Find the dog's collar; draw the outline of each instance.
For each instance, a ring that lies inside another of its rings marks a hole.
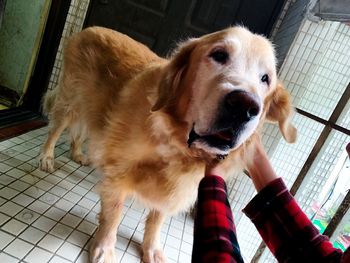
[[[224,160],[227,156],[227,154],[217,154],[216,157],[217,160]]]

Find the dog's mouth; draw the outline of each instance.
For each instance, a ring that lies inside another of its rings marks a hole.
[[[192,128],[187,142],[189,147],[196,141],[204,142],[209,145],[208,146],[220,149],[221,150],[228,150],[233,148],[236,144],[237,139],[241,131],[241,129],[230,128],[218,130],[213,132],[213,133],[202,135],[197,134],[194,129],[195,128]]]

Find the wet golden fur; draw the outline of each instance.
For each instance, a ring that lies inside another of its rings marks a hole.
[[[143,45],[122,34],[105,28],[93,27],[85,30],[70,39],[64,52],[64,68],[59,87],[46,95],[46,108],[48,112],[51,126],[48,139],[44,146],[40,159],[40,168],[52,172],[54,161],[54,146],[61,132],[68,127],[72,138],[72,159],[86,165],[88,160],[82,153],[81,144],[87,137],[89,143],[89,161],[100,170],[103,175],[100,186],[101,203],[100,226],[90,252],[91,262],[115,262],[114,245],[124,200],[127,196],[134,195],[148,206],[151,211],[147,219],[143,244],[143,258],[145,262],[164,262],[165,258],[159,247],[159,233],[164,217],[188,209],[196,199],[198,185],[203,176],[206,162],[217,162],[211,153],[187,145],[188,132],[192,123],[187,123],[188,109],[193,99],[190,87],[196,77],[196,61],[200,61],[201,54],[222,38],[232,34],[247,34],[234,28],[183,43],[169,60],[160,58]],[[290,141],[295,141],[295,131],[288,121],[292,112],[288,94],[274,76],[273,85],[264,95],[264,110],[260,118],[259,128],[265,119],[279,123],[283,136]],[[243,160],[249,157],[248,146],[254,143],[254,134],[237,149],[231,152],[224,162],[228,174],[234,171],[241,171]],[[260,55],[265,53],[264,47],[255,48]]]

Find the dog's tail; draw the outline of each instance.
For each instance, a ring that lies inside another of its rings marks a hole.
[[[44,96],[43,95],[42,104],[42,111],[44,115],[48,116],[52,109],[56,99],[57,92],[57,88],[56,88],[52,90],[48,90]]]

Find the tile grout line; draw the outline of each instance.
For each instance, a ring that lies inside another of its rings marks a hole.
[[[73,230],[69,235],[74,232],[74,230],[85,234],[87,234],[77,229],[88,215],[98,203],[99,202],[95,203],[94,207],[88,211],[84,217],[78,225],[74,228],[59,221],[65,216],[62,216],[58,221],[54,220],[56,222],[50,229],[45,232],[43,230],[36,227],[32,225],[34,223],[42,216],[51,220],[53,220],[53,219],[46,216],[45,213],[50,209],[53,207],[57,209],[63,210],[57,207],[55,207],[55,204],[60,201],[63,196],[61,197],[49,192],[52,189],[69,176],[71,175],[81,167],[82,166],[77,166],[71,173],[67,175],[63,178],[59,177],[62,180],[57,181],[57,183],[52,185],[51,187],[46,190],[44,190],[36,186],[36,188],[38,188],[41,190],[46,191],[35,199],[25,207],[24,208],[21,204],[22,209],[17,213],[13,216],[6,220],[2,225],[4,225],[13,219],[18,220],[16,217],[18,215],[25,209],[27,209],[39,214],[39,217],[35,220],[29,224],[27,224],[26,228],[21,231],[17,237],[13,234],[6,231],[7,230],[2,230],[4,231],[12,236],[15,236],[15,237],[15,241],[17,238],[29,244],[32,245],[32,243],[28,243],[29,242],[20,238],[19,235],[22,233],[31,226],[32,227],[44,232],[45,234],[42,238],[37,241],[35,245],[39,244],[41,240],[55,228],[59,223],[69,227],[73,229]],[[58,199],[49,207],[41,213],[32,210],[27,208],[28,206],[36,201],[41,201],[40,198],[41,197],[47,193],[49,193],[54,195],[58,197],[60,199]],[[24,193],[29,187],[28,187],[21,191],[19,191],[15,189],[10,186],[9,185],[17,181],[21,181],[20,179],[26,175],[24,175],[19,178],[15,178],[15,180],[6,185],[4,185],[4,187],[8,187],[15,190],[19,192],[19,193],[12,197],[6,202],[4,204],[11,201],[12,203],[12,199],[19,195]],[[84,188],[88,191],[83,195],[82,195],[72,208],[64,215],[66,215],[89,193],[94,186],[89,189]],[[68,235],[63,241],[63,242],[59,248],[53,253],[50,251],[44,248],[40,247],[42,249],[48,252],[53,255],[50,259],[55,255],[60,256],[55,253],[62,247],[62,246],[65,241],[69,242],[70,243],[71,242],[67,241]],[[48,173],[47,175],[41,178],[38,178],[40,182],[40,180],[45,180],[48,176],[53,175],[57,177],[58,177],[58,176],[53,173]],[[91,171],[78,182],[74,184],[77,185],[82,181],[94,171],[92,168]],[[19,260],[24,260],[31,252],[35,248],[38,246],[34,246],[33,248],[29,250],[27,254],[21,259]],[[76,259],[77,260],[84,249],[86,244],[88,241],[81,248],[81,250]],[[13,240],[2,249],[5,250],[14,240]],[[70,151],[67,151],[62,153],[59,157],[60,157]],[[11,168],[6,173],[18,167],[19,166],[15,167]],[[71,191],[74,187],[68,190],[66,188],[67,192],[66,194]],[[68,164],[69,161],[64,164],[59,167],[61,167]],[[16,144],[19,145],[25,142],[26,141]],[[31,160],[35,159],[37,157],[33,157]],[[38,177],[32,174],[30,174],[34,177]],[[38,169],[34,169],[34,170],[30,172],[30,173],[36,170]],[[38,146],[34,146],[32,149],[36,147]],[[92,201],[94,200],[92,200],[86,197],[88,199]],[[21,220],[18,221],[22,222]],[[26,162],[30,160],[25,161]],[[88,222],[90,222],[89,219]]]

